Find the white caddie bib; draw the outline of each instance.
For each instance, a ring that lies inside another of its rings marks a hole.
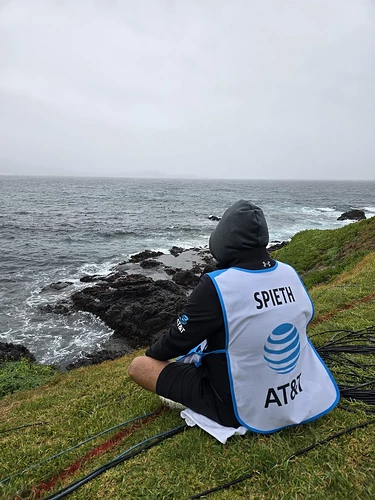
[[[295,425],[313,420],[327,413],[335,407],[339,399],[339,389],[328,369],[315,350],[306,335],[306,328],[313,315],[313,306],[310,298],[296,271],[291,267],[283,263],[277,262],[275,267],[258,271],[252,271],[236,268],[232,268],[207,274],[215,285],[220,300],[226,329],[226,353],[233,404],[237,419],[244,426],[253,431],[261,433],[270,433],[291,425]]]

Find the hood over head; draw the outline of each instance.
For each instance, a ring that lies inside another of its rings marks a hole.
[[[221,264],[229,264],[237,259],[239,254],[243,255],[248,251],[256,248],[267,247],[269,240],[269,236],[267,223],[261,208],[249,201],[239,200],[228,208],[223,215],[217,226],[210,236],[209,245],[212,256]]]

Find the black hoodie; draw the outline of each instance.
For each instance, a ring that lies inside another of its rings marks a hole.
[[[146,355],[162,361],[166,361],[187,353],[206,339],[208,344],[204,352],[209,352],[225,348],[225,329],[221,305],[215,288],[209,276],[203,275],[199,283],[188,298],[187,303],[174,325],[153,345],[146,351]],[[217,261],[220,268],[235,267],[254,270],[263,269],[275,265],[266,248],[268,241],[268,228],[262,210],[251,202],[239,200],[226,211],[210,238],[210,251]],[[202,365],[215,392],[224,402],[231,403],[231,395],[225,354],[215,354],[203,358]]]

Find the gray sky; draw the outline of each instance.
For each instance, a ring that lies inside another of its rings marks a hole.
[[[371,0],[110,0],[0,0],[0,173],[75,175],[187,175],[218,178],[334,179],[375,179],[375,3]]]

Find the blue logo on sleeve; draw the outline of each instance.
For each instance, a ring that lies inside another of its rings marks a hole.
[[[178,329],[181,333],[185,333],[185,329],[183,325],[186,325],[189,319],[187,315],[183,314],[177,318],[176,324]]]
[[[183,314],[184,315],[181,315],[179,319],[180,319],[181,324],[186,325],[188,321],[188,319],[189,319],[187,315]]]
[[[264,358],[270,368],[280,374],[286,374],[292,371],[297,364],[300,354],[300,343],[299,334],[295,326],[289,323],[284,323],[275,328],[268,337],[264,349]]]

